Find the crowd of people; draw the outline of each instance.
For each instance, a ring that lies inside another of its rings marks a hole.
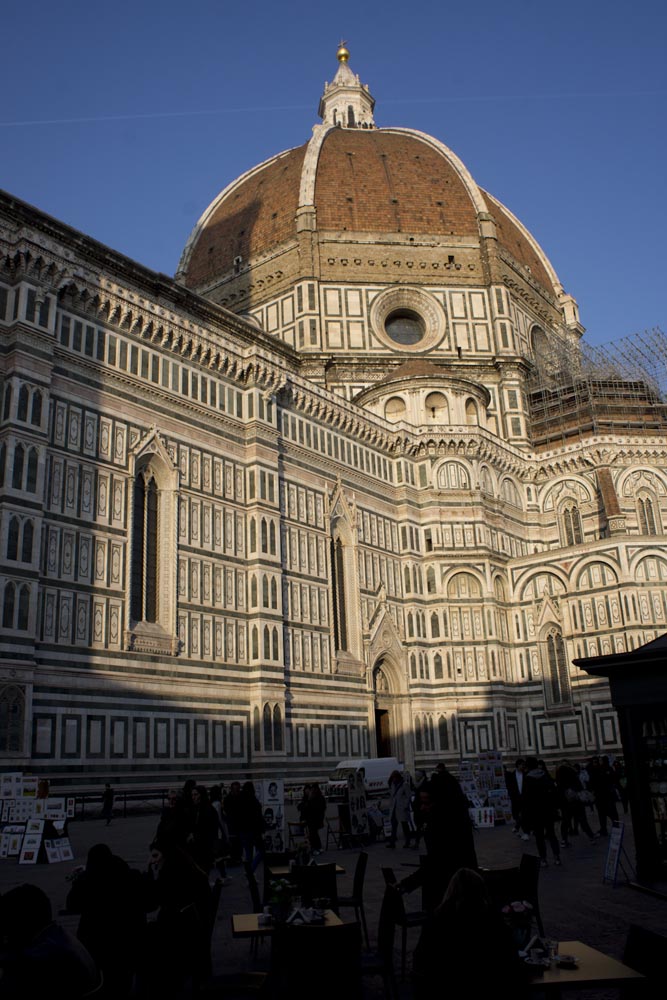
[[[585,765],[562,760],[552,775],[544,762],[534,757],[518,758],[514,771],[507,773],[506,780],[514,821],[514,832],[527,842],[534,835],[538,852],[543,865],[547,865],[547,842],[550,846],[555,866],[561,865],[561,848],[570,848],[574,836],[582,832],[593,844],[598,838],[608,836],[608,821],[618,821],[618,804],[627,812],[628,805],[627,787],[624,769],[618,760],[612,764],[606,756],[595,756]],[[594,832],[588,819],[593,809],[597,815],[599,829]]]

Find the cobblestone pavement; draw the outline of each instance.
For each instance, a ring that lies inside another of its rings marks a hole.
[[[548,866],[540,873],[540,903],[546,934],[561,940],[580,940],[621,959],[629,925],[634,922],[667,935],[667,902],[623,884],[622,876],[616,887],[603,882],[606,839],[591,845],[584,836],[572,838],[572,847],[562,849],[563,867]],[[63,906],[69,885],[64,877],[73,866],[85,863],[89,846],[102,841],[134,867],[146,868],[149,843],[157,824],[156,814],[116,818],[108,828],[100,818],[71,823],[69,832],[76,859],[72,864],[20,866],[13,860],[0,860],[0,892],[27,881],[41,886],[49,894],[56,912]],[[237,971],[267,968],[270,950],[267,944],[261,945],[256,956],[251,955],[248,941],[232,939],[230,914],[250,911],[249,896],[242,868],[230,869],[231,883],[223,888],[214,937],[214,967],[216,971]],[[372,940],[375,934],[383,890],[381,866],[390,864],[401,878],[410,873],[419,860],[414,849],[387,849],[384,843],[370,845],[364,900]],[[509,826],[476,832],[476,847],[480,866],[494,868],[517,864],[523,852],[536,853],[533,841],[525,843],[512,834]],[[357,851],[353,849],[336,850],[332,845],[319,860],[333,860],[345,867],[347,874],[340,877],[340,892],[349,892]],[[615,998],[619,994],[614,990],[578,993],[579,998]],[[634,856],[631,826],[627,824],[624,843],[630,858]],[[63,924],[75,932],[78,917],[61,917]],[[368,996],[374,998],[383,996],[379,979],[376,986],[369,989]],[[401,998],[412,997],[408,981],[400,985]],[[416,943],[418,930],[412,930],[408,941],[409,954]],[[352,917],[353,910],[344,910],[343,917]],[[397,951],[396,969],[400,968],[400,956]],[[419,899],[415,897],[414,908],[419,908]]]

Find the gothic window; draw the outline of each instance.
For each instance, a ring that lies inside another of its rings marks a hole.
[[[258,753],[261,749],[261,735],[260,716],[259,709],[255,706],[253,710],[253,748]]]
[[[414,628],[413,615],[410,611],[407,616],[407,622],[408,636],[413,638],[414,634]]]
[[[415,717],[415,748],[416,752],[421,752],[423,749],[422,730],[421,723],[419,717]]]
[[[276,610],[278,606],[277,595],[277,583],[274,577],[271,581],[271,607]]]
[[[251,578],[251,607],[257,607],[258,599],[258,592],[257,579],[254,574]]]
[[[12,479],[12,485],[13,489],[22,490],[25,454],[25,450],[22,444],[18,443],[15,447],[14,454],[14,459]]]
[[[268,535],[266,519],[262,518],[261,523],[261,550],[264,554],[268,552]]]
[[[342,539],[338,538],[332,544],[332,563],[334,582],[333,594],[334,598],[334,610],[335,644],[337,649],[344,651],[348,649],[349,642],[347,620],[345,582],[345,563]]]
[[[274,522],[270,522],[269,528],[269,532],[270,546],[269,544],[270,553],[274,555],[276,554],[276,527]]]
[[[3,420],[7,420],[10,416],[12,397],[12,387],[11,383],[8,383],[5,388],[3,410]]]
[[[132,539],[132,547],[133,559],[131,581],[131,616],[135,622],[145,621],[154,623],[158,621],[159,590],[158,585],[159,556],[158,545],[158,490],[154,475],[147,470],[142,470],[135,476]]]
[[[28,461],[26,483],[25,488],[27,492],[35,493],[37,489],[37,475],[38,453],[36,448],[30,448],[28,456]]]
[[[570,502],[563,507],[561,513],[561,520],[564,544],[570,546],[580,544],[583,540],[583,535],[581,518],[578,506],[574,502]]]
[[[251,643],[251,655],[253,659],[258,659],[259,655],[259,647],[258,630],[257,626],[253,626],[252,630]]]
[[[448,734],[447,721],[445,716],[441,715],[438,720],[438,735],[440,747],[440,750],[449,750],[449,738]]]
[[[273,739],[272,716],[271,708],[267,702],[263,709],[263,727],[264,749],[266,751],[271,751],[273,748]]]
[[[417,679],[417,672],[416,657],[414,653],[410,657],[410,673],[412,679]]]
[[[431,565],[427,570],[427,592],[430,594],[436,594],[436,585],[435,570]]]
[[[439,620],[437,613],[433,612],[431,616],[431,636],[435,638],[435,637],[439,637],[440,633]]]
[[[23,739],[25,715],[25,693],[21,687],[14,685],[8,685],[0,690],[0,754],[11,754],[21,753],[23,749]]]
[[[263,633],[263,656],[266,661],[270,658],[270,634],[268,626],[265,626]]]
[[[277,661],[279,659],[278,638],[278,633],[277,628],[274,627],[272,630],[272,658]]]
[[[275,751],[283,751],[283,746],[282,712],[279,705],[275,705],[273,711],[273,747]]]
[[[17,629],[21,631],[27,631],[29,622],[30,589],[27,585],[23,585],[20,589],[19,595],[18,612]]]
[[[27,386],[23,383],[19,391],[17,407],[17,419],[21,421],[27,421],[29,396],[29,391]]]
[[[6,446],[4,442],[0,446],[0,487],[4,486],[5,474],[6,452]]]
[[[653,499],[650,495],[639,495],[637,502],[637,507],[639,530],[640,534],[647,535],[654,535],[658,534],[658,521],[656,517],[656,510]]]
[[[21,560],[24,562],[31,562],[32,558],[33,540],[34,530],[32,521],[26,520],[23,525],[23,536],[21,550]]]
[[[467,399],[465,406],[466,423],[469,425],[476,425],[479,421],[477,405],[473,399]]]
[[[13,629],[14,625],[14,613],[16,597],[16,589],[14,584],[10,582],[5,585],[3,600],[3,628]]]
[[[253,517],[250,522],[250,543],[249,547],[251,552],[255,552],[257,545],[257,535],[256,522]]]
[[[9,524],[9,528],[7,542],[6,558],[15,562],[18,558],[19,530],[19,521],[17,517],[12,517]]]
[[[42,410],[42,393],[36,390],[33,395],[30,421],[33,425],[40,426],[41,424]]]
[[[545,682],[548,702],[552,707],[569,704],[571,700],[569,673],[566,649],[560,629],[555,626],[548,630],[543,639],[543,652],[545,661]]]
[[[262,579],[262,601],[263,607],[267,608],[269,605],[269,584],[268,579],[265,574]]]
[[[442,657],[439,653],[434,656],[434,674],[436,679],[441,679],[443,676],[443,664]]]
[[[424,403],[426,411],[427,419],[440,423],[449,423],[449,407],[447,399],[442,393],[434,392],[427,396]]]

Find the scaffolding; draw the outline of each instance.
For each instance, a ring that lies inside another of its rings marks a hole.
[[[594,435],[625,434],[648,436],[667,433],[667,336],[657,328],[604,346],[592,346],[584,342],[572,343],[562,336],[543,337],[535,348],[536,357],[526,388],[533,446],[540,450]]]

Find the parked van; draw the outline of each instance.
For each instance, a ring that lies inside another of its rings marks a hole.
[[[388,783],[389,777],[393,771],[403,772],[405,766],[394,757],[385,757],[381,758],[357,758],[340,761],[329,777],[325,792],[328,798],[344,798],[346,794],[348,776],[358,771],[363,770],[367,796],[379,796],[388,794]]]

